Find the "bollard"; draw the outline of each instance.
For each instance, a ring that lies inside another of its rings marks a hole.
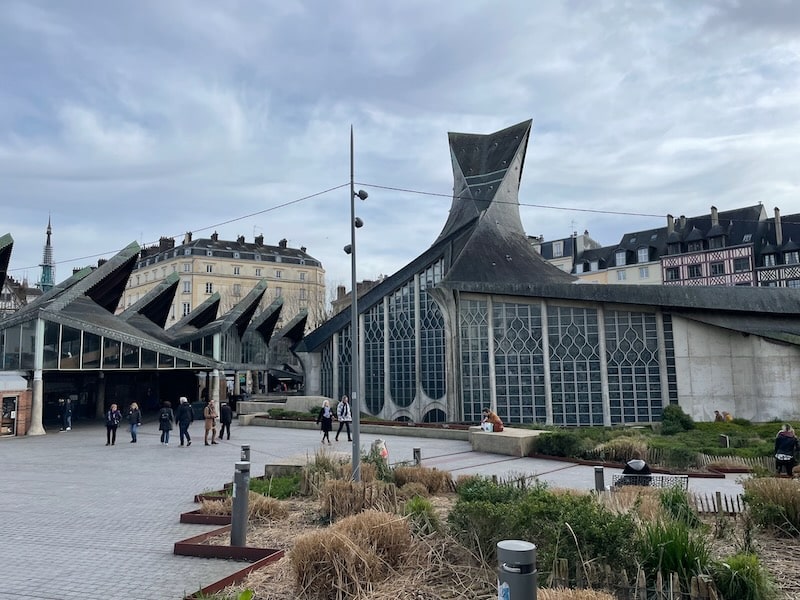
[[[250,462],[250,446],[248,445],[242,445],[241,448],[241,456],[240,460],[246,462]]]
[[[604,467],[600,466],[595,466],[594,471],[595,491],[605,491],[604,472]]]
[[[416,467],[421,465],[421,449],[419,448],[413,448],[413,463]]]
[[[530,542],[518,540],[504,540],[497,543],[498,575],[498,600],[536,600],[537,592],[536,546]]]
[[[248,518],[249,485],[250,473],[250,463],[242,461],[235,464],[235,472],[233,484],[233,492],[232,496],[233,500],[231,524],[231,546],[246,546],[246,533]]]

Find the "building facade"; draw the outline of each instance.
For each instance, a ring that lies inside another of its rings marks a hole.
[[[342,311],[303,339],[295,350],[304,364],[307,392],[335,398],[352,391],[352,344],[358,344],[358,409],[366,414],[397,421],[478,422],[483,407],[492,407],[506,423],[535,423],[571,426],[645,424],[660,421],[664,406],[677,403],[698,420],[712,419],[714,410],[726,410],[738,416],[758,420],[800,417],[797,391],[800,387],[800,298],[793,290],[738,287],[635,285],[615,277],[614,285],[588,285],[544,260],[524,232],[519,215],[518,193],[531,121],[489,135],[449,134],[455,194],[447,222],[434,244],[398,272],[387,277],[360,298],[357,336],[352,332],[350,311]],[[632,234],[610,250],[587,248],[583,253],[590,265],[631,269],[660,263],[659,247],[667,248],[668,230]],[[681,240],[681,254],[699,251],[690,229]]]
[[[243,235],[234,241],[220,240],[216,232],[209,238],[192,239],[192,235],[187,233],[182,244],[176,246],[173,238],[161,238],[158,245],[143,249],[126,287],[118,312],[132,305],[172,273],[177,273],[180,281],[168,318],[167,327],[172,326],[214,294],[218,294],[221,300],[221,310],[226,311],[241,301],[260,280],[267,280],[267,285],[262,308],[276,299],[282,299],[285,314],[293,315],[302,310],[306,311],[310,326],[316,326],[325,319],[325,273],[321,262],[308,254],[305,247],[290,248],[285,238],[275,246],[265,245],[263,236],[256,236],[253,242],[245,242]]]

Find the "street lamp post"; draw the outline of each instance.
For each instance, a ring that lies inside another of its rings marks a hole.
[[[351,395],[350,393],[353,432],[352,461],[352,479],[357,482],[361,480],[360,465],[360,403],[361,399],[359,394],[360,374],[358,319],[356,257],[356,228],[363,226],[363,221],[355,216],[355,197],[366,200],[369,195],[364,190],[360,190],[356,193],[354,186],[354,153],[353,128],[351,124],[350,147],[350,217],[351,243],[344,249],[351,257]]]

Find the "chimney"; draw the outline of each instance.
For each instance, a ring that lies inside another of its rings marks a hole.
[[[104,265],[107,261],[107,259],[101,258],[102,259],[98,259],[97,264],[98,268]]]
[[[186,244],[190,243],[192,240],[192,234],[191,232],[187,232],[184,237],[184,242],[182,243]]]
[[[218,241],[218,233],[215,231],[210,237],[212,241]]]
[[[683,230],[685,229],[686,225],[686,219],[685,215],[681,215],[679,218],[680,224],[680,229]]]
[[[259,246],[263,246],[263,239],[264,241],[263,235],[259,235],[254,238],[254,243]]]
[[[668,235],[673,233],[674,231],[674,218],[671,214],[667,214],[667,231]]]
[[[288,240],[285,238],[284,238],[279,241],[279,247],[284,249],[287,248]]]
[[[237,243],[242,244],[246,243],[245,242],[245,237],[241,235],[237,237]]]
[[[175,244],[174,238],[166,237],[162,236],[159,240],[159,251],[168,250],[174,248]]]
[[[715,206],[711,206],[711,226],[714,227],[718,225],[719,224],[718,213],[717,209]]]
[[[782,236],[782,225],[780,215],[780,209],[776,206],[774,210],[775,218],[775,225],[776,245],[780,247],[783,243]]]
[[[301,246],[300,249],[301,252],[306,253],[307,249],[305,246]]]
[[[346,296],[346,288],[344,285],[340,285],[338,286],[337,287],[337,300],[340,300]]]

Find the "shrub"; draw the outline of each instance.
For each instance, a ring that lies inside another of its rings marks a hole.
[[[420,466],[399,466],[394,469],[394,481],[397,486],[401,487],[406,484],[414,482],[423,484],[426,488],[428,493],[432,494],[436,494],[450,489],[451,478],[448,472],[432,468]]]
[[[659,490],[659,502],[665,513],[673,519],[684,522],[690,528],[698,528],[702,523],[696,511],[692,506],[689,500],[689,496],[687,491],[678,487],[671,487]]]
[[[637,457],[643,458],[647,456],[647,442],[645,438],[639,437],[620,436],[602,444],[597,447],[596,451],[600,453],[604,460],[623,463]]]
[[[442,529],[442,524],[430,500],[421,496],[415,496],[406,501],[403,507],[403,513],[409,520],[412,531],[417,534],[423,536],[438,532]]]
[[[701,533],[692,529],[683,521],[666,518],[644,524],[640,530],[639,543],[640,561],[646,573],[653,574],[660,571],[666,578],[671,573],[677,573],[683,586],[687,586],[693,576],[706,572],[710,562],[710,549],[708,539]]]
[[[524,494],[524,490],[516,486],[506,483],[497,482],[485,477],[476,476],[472,476],[457,482],[456,491],[460,500],[467,501],[475,501],[479,500],[494,503],[507,503],[519,500]]]
[[[533,448],[534,453],[551,456],[566,457],[578,457],[582,455],[585,447],[584,439],[572,431],[568,432],[557,431],[550,433],[545,433],[538,436],[534,439]]]
[[[743,484],[744,490],[744,501],[748,505],[754,522],[761,526],[779,530],[789,535],[796,536],[800,531],[800,481],[796,480],[771,477],[764,477],[746,480]]]
[[[294,474],[265,478],[254,478],[250,479],[249,489],[253,492],[274,498],[281,499],[285,499],[298,494],[300,490],[300,472]]]
[[[349,480],[329,479],[323,485],[319,494],[321,511],[324,516],[332,521],[357,514],[369,509],[378,509],[396,513],[397,505],[396,485],[379,481],[369,482],[354,482]]]
[[[661,462],[665,467],[680,469],[685,469],[697,466],[698,460],[698,454],[694,450],[683,447],[671,447],[663,449],[661,453]]]
[[[739,600],[771,600],[777,597],[775,586],[768,574],[760,563],[758,558],[755,554],[740,553],[717,562],[712,565],[711,572],[715,585],[724,598],[729,598]]]
[[[415,496],[426,497],[428,494],[428,490],[424,484],[416,482],[409,482],[398,488],[397,492],[399,499],[408,500]]]
[[[661,431],[662,435],[671,435],[683,431],[689,431],[695,428],[695,424],[692,418],[684,412],[682,408],[676,404],[669,404],[662,410],[662,426]]]
[[[394,482],[394,477],[393,470],[389,465],[387,460],[381,455],[377,446],[374,442],[368,453],[362,456],[361,460],[362,464],[368,464],[374,466],[375,477],[380,480],[386,482]]]
[[[286,508],[279,500],[261,495],[253,492],[249,492],[248,503],[248,520],[256,522],[261,521],[267,521],[285,517],[289,513]],[[218,515],[232,515],[233,497],[228,497],[222,500],[202,500],[200,510],[201,514]]]

